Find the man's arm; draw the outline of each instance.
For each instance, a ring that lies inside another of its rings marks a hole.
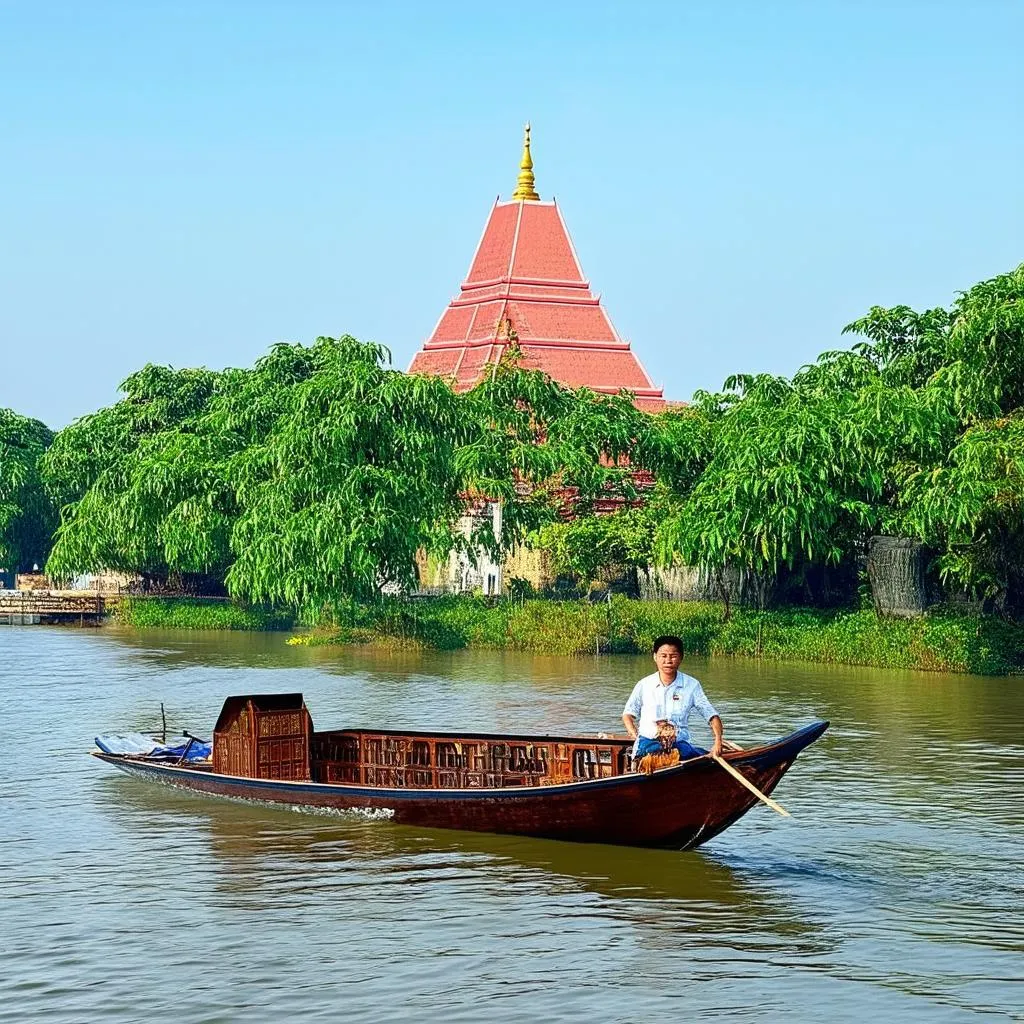
[[[713,745],[709,753],[715,757],[722,756],[723,724],[720,716],[705,694],[701,685],[697,682],[694,698],[694,705],[698,711],[707,722],[713,734]]]
[[[642,681],[639,681],[634,687],[626,703],[622,716],[622,720],[630,738],[635,740],[638,735],[638,727],[637,723],[642,709]]]
[[[723,729],[723,724],[721,718],[716,713],[708,722],[713,734],[713,745],[710,751],[711,757],[720,757],[722,753]]]

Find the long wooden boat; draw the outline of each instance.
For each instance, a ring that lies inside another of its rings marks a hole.
[[[733,824],[757,802],[757,798],[712,759],[703,756],[645,775],[633,771],[630,740],[609,737],[454,734],[361,730],[315,731],[301,694],[229,696],[215,726],[211,759],[198,761],[161,754],[92,752],[95,757],[134,776],[203,794],[330,812],[359,812],[408,825],[524,835],[574,841],[682,849],[697,847]],[[829,722],[816,721],[779,740],[756,747],[726,752],[725,759],[762,792],[771,793],[801,751],[825,733]]]

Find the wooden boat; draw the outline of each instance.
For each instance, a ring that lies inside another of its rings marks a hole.
[[[212,758],[201,763],[160,755],[93,752],[95,757],[132,775],[204,794],[330,812],[359,812],[415,826],[517,834],[574,841],[682,849],[697,847],[736,821],[758,801],[756,797],[709,757],[700,757],[645,775],[632,771],[631,741],[623,737],[475,735],[363,730],[315,731],[301,694],[229,696],[214,728]],[[762,792],[770,794],[801,751],[824,733],[829,723],[818,720],[775,742],[725,753],[727,761]]]

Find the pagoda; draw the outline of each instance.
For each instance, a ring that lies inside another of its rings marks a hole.
[[[655,386],[629,345],[618,335],[598,296],[591,292],[557,203],[542,201],[536,190],[530,146],[530,127],[527,123],[517,185],[509,201],[496,200],[459,293],[445,309],[431,335],[413,359],[408,372],[446,376],[457,390],[469,389],[494,367],[511,344],[519,346],[521,367],[543,371],[562,385],[609,394],[630,391],[638,408],[657,413],[666,407],[662,389]]]

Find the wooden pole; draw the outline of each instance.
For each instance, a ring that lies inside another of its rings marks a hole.
[[[710,755],[717,763],[763,802],[782,816],[791,817],[790,813],[779,804],[760,790],[735,768],[720,756]]]

